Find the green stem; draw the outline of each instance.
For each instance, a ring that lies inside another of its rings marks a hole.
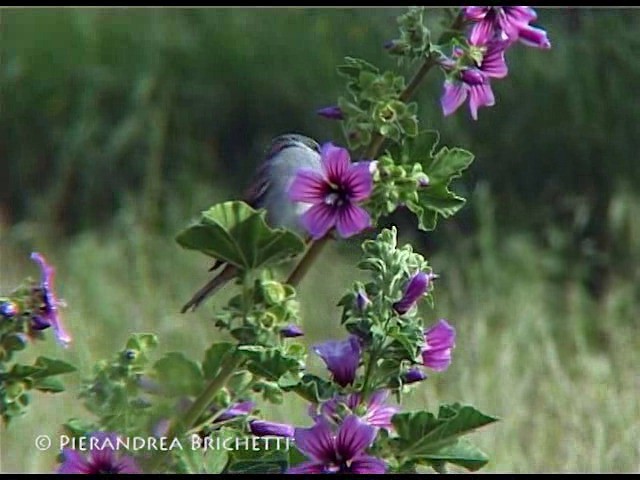
[[[224,386],[230,377],[241,363],[243,359],[238,355],[234,355],[229,361],[224,362],[218,374],[211,381],[206,388],[196,399],[181,419],[179,418],[171,425],[166,437],[171,439],[180,437],[183,433],[189,430],[207,409],[211,404],[215,396]],[[157,455],[152,463],[150,471],[154,471],[159,464],[168,457],[165,455]]]
[[[323,247],[327,244],[331,237],[326,236],[311,243],[309,248],[288,278],[286,283],[296,287],[304,277],[313,263],[319,255]]]

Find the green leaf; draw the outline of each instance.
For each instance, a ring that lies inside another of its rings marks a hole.
[[[443,448],[452,444],[461,436],[481,427],[497,421],[497,418],[482,413],[473,407],[466,405],[454,404],[441,407],[437,418],[431,413],[424,411],[405,412],[394,415],[392,421],[398,434],[397,444],[399,452],[408,458],[437,453]]]
[[[268,226],[265,219],[266,210],[255,210],[242,201],[231,201],[218,204],[203,212],[200,221],[179,233],[176,240],[182,247],[199,251],[214,258],[227,262],[243,270],[256,269],[269,263],[274,263],[298,254],[304,250],[304,242],[297,234],[284,229],[273,229]]]
[[[235,347],[234,343],[226,342],[219,342],[211,345],[205,353],[205,357],[202,365],[202,369],[205,379],[209,380],[215,378],[221,366],[229,356]]]
[[[470,166],[474,159],[474,155],[469,151],[459,148],[454,148],[442,147],[438,153],[425,165],[423,165],[425,171],[429,177],[432,184],[440,184],[448,186],[451,180],[458,177]]]
[[[278,348],[270,348],[259,346],[242,346],[237,349],[247,358],[248,362],[247,368],[253,373],[271,381],[277,382],[284,374],[289,373],[296,374],[301,371],[304,365],[299,359],[284,355]],[[288,376],[288,382],[291,383],[291,376]]]
[[[201,392],[203,384],[203,377],[199,367],[196,363],[188,359],[181,352],[169,352],[156,362],[153,367],[156,372],[157,379],[166,390],[169,395],[196,395]]]
[[[61,392],[65,390],[63,383],[57,378],[47,377],[49,378],[43,378],[38,380],[33,384],[32,388],[40,391],[53,393],[57,393]]]
[[[419,456],[418,458],[426,460],[435,466],[442,462],[446,462],[458,465],[471,471],[476,471],[483,467],[488,463],[489,459],[486,454],[473,444],[460,438],[457,442],[442,448],[436,453]]]
[[[74,372],[77,370],[75,366],[63,361],[41,356],[37,358],[33,366],[36,367],[40,370],[30,376],[34,379],[37,379]]]
[[[291,447],[291,440],[287,438],[268,438],[246,437],[238,439],[238,447],[230,452],[230,460],[225,473],[281,474],[285,472],[289,465],[289,450]]]
[[[285,391],[289,391],[293,390],[311,403],[319,403],[333,397],[336,391],[335,385],[331,382],[311,374],[304,374],[297,384],[294,386],[288,387],[284,386],[281,388]]]

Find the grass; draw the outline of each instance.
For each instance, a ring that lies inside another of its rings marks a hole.
[[[447,372],[433,375],[410,394],[405,408],[436,408],[439,402],[464,401],[501,418],[500,422],[475,434],[473,440],[492,458],[485,472],[636,472],[640,470],[640,378],[638,374],[640,339],[636,317],[638,304],[630,284],[616,283],[597,304],[574,282],[559,285],[549,280],[545,265],[553,260],[550,253],[538,250],[525,236],[513,236],[497,241],[491,232],[476,243],[475,254],[447,255],[446,251],[429,259],[440,276],[436,289],[436,311],[423,304],[422,312],[427,324],[445,316],[459,331],[452,367]],[[56,467],[54,451],[39,452],[33,443],[40,434],[59,435],[59,425],[73,416],[86,415],[72,393],[81,375],[89,372],[92,364],[120,349],[131,332],[148,331],[158,334],[163,350],[183,350],[197,360],[217,334],[204,310],[187,316],[178,313],[179,307],[206,278],[206,264],[199,255],[180,250],[170,236],[150,235],[125,223],[102,232],[92,232],[60,244],[15,240],[15,231],[1,232],[6,241],[0,245],[0,290],[5,292],[27,275],[38,275],[34,265],[28,261],[29,248],[41,250],[57,267],[57,291],[66,300],[65,323],[76,339],[72,349],[63,352],[50,339],[38,346],[36,354],[55,355],[80,365],[80,375],[67,376],[70,392],[60,395],[34,395],[29,413],[1,431],[0,469],[4,472],[47,472]],[[341,335],[335,302],[354,277],[356,247],[328,248],[300,288],[307,343]],[[308,423],[303,404],[295,397],[265,411],[267,418]],[[312,368],[319,368],[317,360],[312,358]]]

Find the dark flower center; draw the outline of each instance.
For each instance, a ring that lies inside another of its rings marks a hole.
[[[335,207],[341,207],[349,203],[350,199],[350,193],[347,188],[339,184],[334,184],[330,184],[327,192],[324,198],[324,204]]]

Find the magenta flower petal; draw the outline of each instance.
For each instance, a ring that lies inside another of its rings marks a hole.
[[[289,191],[289,198],[293,201],[311,203],[318,203],[324,201],[326,194],[325,180],[320,174],[314,171],[305,169],[300,169],[292,182]]]
[[[371,225],[371,219],[369,213],[361,207],[352,204],[342,209],[339,214],[336,224],[337,231],[341,237],[348,238],[362,231]]]
[[[519,31],[519,38],[520,42],[528,46],[544,49],[551,49],[551,44],[547,36],[547,32],[543,29],[531,26],[527,26]]]
[[[363,161],[353,164],[344,177],[345,183],[349,185],[350,191],[350,199],[355,202],[359,202],[368,199],[373,190],[372,163]]]
[[[486,17],[491,8],[486,6],[468,6],[464,8],[464,15],[465,19],[473,21],[480,21]]]
[[[489,77],[496,78],[504,78],[508,73],[508,69],[505,58],[505,51],[509,44],[509,41],[494,41],[487,46],[487,50],[483,57],[480,67],[481,71]]]
[[[469,108],[473,119],[477,121],[478,115],[477,111],[480,107],[487,106],[493,106],[495,103],[495,99],[490,85],[487,81],[487,83],[480,85],[469,86]]]
[[[360,346],[358,340],[355,336],[351,336],[347,339],[342,341],[331,340],[314,346],[313,349],[322,359],[332,374],[335,382],[344,387],[352,383],[355,379],[356,371],[359,365],[360,359]]]
[[[309,233],[313,239],[318,239],[324,237],[334,225],[336,220],[333,214],[331,207],[323,203],[317,203],[307,210],[301,217],[301,223]]]
[[[217,417],[216,421],[223,421],[231,419],[237,417],[242,416],[246,416],[254,410],[255,406],[255,402],[249,401],[243,401],[231,405],[226,409]]]
[[[303,330],[298,326],[294,324],[290,324],[280,329],[280,334],[285,338],[292,338],[296,337],[303,336],[304,334]]]
[[[472,45],[484,45],[491,41],[494,36],[496,32],[495,27],[492,21],[488,19],[483,19],[474,24],[469,35],[469,43]]]
[[[393,306],[397,313],[404,314],[408,312],[428,290],[433,275],[420,271],[411,277],[406,287],[402,298],[397,302],[395,302]]]
[[[346,149],[338,147],[330,143],[325,143],[321,149],[321,157],[323,158],[328,180],[333,183],[337,183],[346,177],[351,163],[348,151]]]
[[[363,455],[351,461],[350,472],[356,474],[385,474],[387,466],[383,460],[367,455]]]
[[[295,428],[294,439],[297,448],[303,453],[315,461],[324,464],[333,462],[335,457],[333,433],[329,424],[324,419],[320,418],[312,428]]]
[[[428,367],[436,371],[443,371],[451,364],[451,350],[455,347],[456,331],[446,320],[442,319],[424,332],[425,341],[425,345],[422,351],[423,364]]]
[[[344,120],[344,115],[340,107],[336,105],[330,106],[318,109],[316,113],[321,116],[328,119],[335,120]]]
[[[322,474],[327,473],[327,468],[326,470],[325,464],[312,461],[308,461],[295,466],[291,467],[287,470],[287,474]]]
[[[34,252],[31,255],[31,259],[38,263],[41,269],[41,281],[40,286],[43,293],[43,306],[39,315],[39,320],[47,323],[53,328],[57,341],[63,346],[68,346],[72,340],[71,336],[67,333],[62,324],[58,311],[59,302],[55,295],[53,287],[54,278],[55,274],[55,270],[40,253]]]
[[[354,459],[373,443],[377,433],[377,429],[367,424],[354,415],[349,415],[344,420],[338,432],[336,440],[336,450],[339,459]]]
[[[89,443],[93,448],[89,451],[88,455],[83,455],[79,452],[68,448],[63,449],[63,462],[56,471],[60,474],[138,474],[142,473],[133,458],[125,455],[121,455],[119,450],[117,450],[117,434],[106,432],[96,432],[91,435],[91,439]]]
[[[392,417],[398,412],[398,408],[385,403],[389,394],[389,390],[379,390],[373,394],[369,400],[368,405],[367,412],[364,418],[367,423],[375,427],[389,429],[393,428],[393,425],[391,421]]]
[[[444,91],[441,100],[441,104],[444,116],[447,116],[453,113],[463,104],[467,97],[468,93],[468,89],[466,85],[461,82],[457,82],[450,80],[446,80],[444,84]]]
[[[274,422],[259,420],[251,420],[249,424],[250,431],[257,436],[267,436],[290,437],[294,437],[295,431],[294,426],[287,424]]]
[[[64,448],[62,452],[63,461],[57,470],[57,474],[86,474],[90,473],[90,466],[86,458],[77,451],[69,448]]]

